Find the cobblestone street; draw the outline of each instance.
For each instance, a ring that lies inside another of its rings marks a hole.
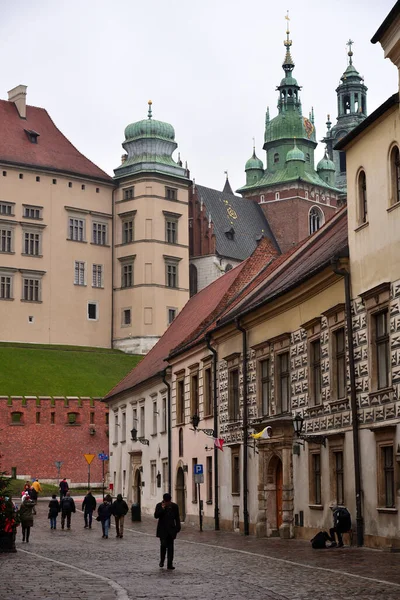
[[[240,600],[256,598],[282,600],[299,600],[320,598],[336,600],[358,597],[366,600],[373,599],[398,600],[400,596],[400,555],[365,549],[349,548],[315,551],[307,541],[245,538],[233,533],[206,531],[202,533],[184,527],[175,545],[175,572],[159,568],[159,542],[155,535],[156,520],[146,515],[141,523],[133,523],[127,518],[123,540],[115,538],[115,527],[111,528],[108,541],[101,539],[101,525],[94,521],[92,530],[83,529],[83,516],[80,511],[73,515],[71,531],[50,530],[47,518],[47,503],[42,501],[38,507],[38,513],[29,544],[23,543],[19,527],[17,541],[18,552],[14,554],[0,554],[0,600],[19,600],[26,597],[30,600],[56,600],[67,597],[73,600],[129,600],[145,598],[158,599]]]

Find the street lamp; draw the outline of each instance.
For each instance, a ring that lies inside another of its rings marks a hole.
[[[304,419],[298,412],[293,419],[293,423],[294,431],[296,435],[297,439],[297,443],[301,444],[300,440],[323,445],[325,448],[326,444],[326,436],[322,435],[303,434],[302,431],[303,429]]]
[[[137,430],[136,428],[132,428],[130,434],[131,432],[131,440],[135,442],[137,441]]]
[[[297,437],[300,437],[302,431],[304,420],[304,418],[298,413],[297,413],[293,420],[293,425],[295,433]]]
[[[195,414],[194,414],[191,419],[194,429],[196,430],[199,424],[200,420],[200,419],[199,415]]]

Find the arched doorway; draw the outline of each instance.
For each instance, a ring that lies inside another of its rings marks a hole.
[[[135,475],[134,487],[133,502],[139,504],[140,507],[141,505],[141,474],[139,470],[140,469],[137,469]]]
[[[179,507],[181,521],[185,521],[186,515],[185,490],[185,486],[184,473],[182,467],[179,467],[177,472],[176,487],[176,493],[177,503]]]

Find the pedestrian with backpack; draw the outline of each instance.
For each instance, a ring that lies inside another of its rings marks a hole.
[[[329,531],[330,535],[330,539],[332,543],[330,547],[343,547],[344,545],[343,541],[342,534],[350,531],[351,527],[351,517],[349,511],[343,506],[332,506],[331,509],[333,512],[333,520],[334,526]],[[335,534],[336,534],[338,542],[336,544]]]
[[[56,524],[58,515],[60,511],[60,504],[57,498],[56,494],[53,494],[48,506],[49,508],[48,518],[50,519],[50,528],[55,530],[56,528]]]
[[[123,499],[122,495],[118,494],[116,500],[112,504],[111,509],[113,516],[114,514],[116,529],[116,537],[123,539],[124,519],[125,515],[127,514],[129,509],[127,503]]]
[[[70,530],[71,526],[71,515],[76,512],[75,502],[71,496],[69,491],[67,491],[66,496],[62,499],[60,503],[61,511],[61,528],[64,529],[65,519],[67,523],[67,529]]]

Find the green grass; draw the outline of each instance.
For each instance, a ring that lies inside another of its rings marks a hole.
[[[93,397],[102,397],[115,385],[139,362],[142,356],[128,355],[120,351],[97,348],[66,346],[52,346],[6,343],[0,343],[0,395],[88,396]]]
[[[8,491],[13,497],[20,497],[26,481],[24,480],[11,479]],[[59,495],[59,487],[56,485],[41,483],[42,491],[40,496],[50,496],[53,494]],[[71,496],[84,496],[87,492],[87,488],[71,488]],[[91,488],[94,493],[98,493],[100,490]]]

